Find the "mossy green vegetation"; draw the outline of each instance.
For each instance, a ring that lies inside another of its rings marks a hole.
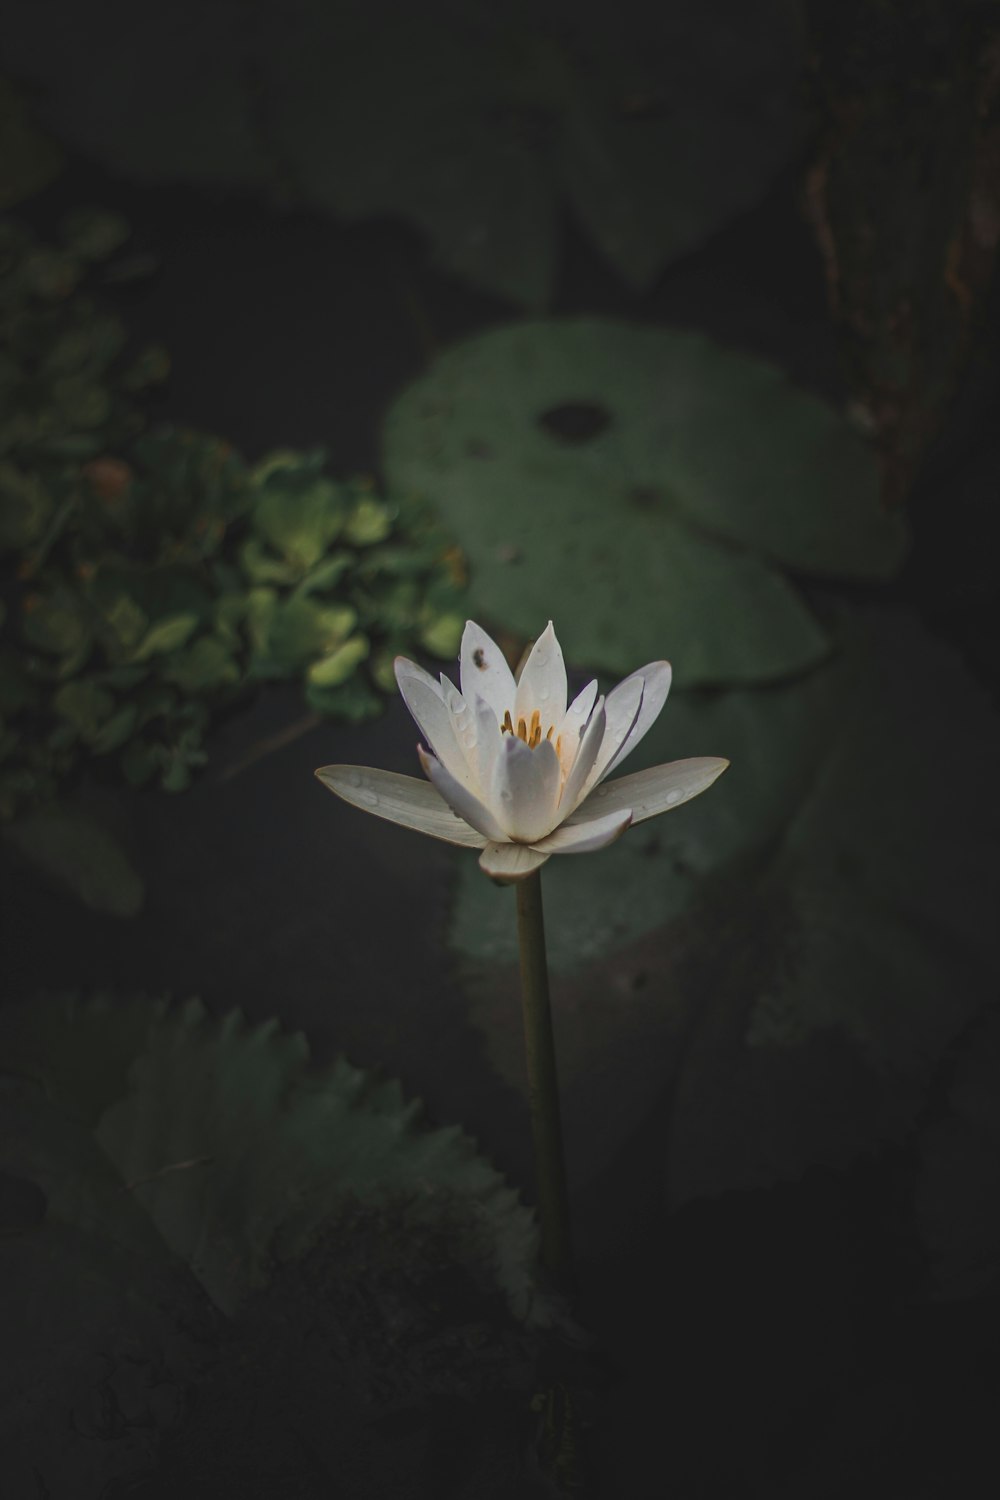
[[[90,213],[71,217],[57,247],[38,244],[28,232],[6,224],[0,232],[0,331],[6,352],[0,367],[0,603],[0,818],[53,795],[83,760],[114,764],[129,784],[182,791],[206,759],[205,737],[212,719],[263,680],[298,679],[313,711],[355,722],[377,712],[392,683],[391,658],[400,651],[454,655],[462,623],[463,559],[420,506],[381,496],[370,478],[335,480],[323,451],[273,453],[253,467],[224,440],[171,426],[150,425],[142,392],[170,369],[163,350],[130,350],[126,329],[85,294],[89,273],[121,247],[129,230],[116,216]]]

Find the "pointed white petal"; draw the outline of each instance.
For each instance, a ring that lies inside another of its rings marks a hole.
[[[514,678],[499,648],[489,635],[471,620],[466,623],[460,649],[460,677],[462,693],[468,703],[473,704],[477,696],[483,697],[493,710],[499,725],[507,711],[513,713],[516,694]]]
[[[475,699],[475,743],[476,767],[480,798],[496,814],[499,810],[493,807],[492,800],[497,787],[496,774],[496,765],[502,749],[503,735],[492,708],[481,696]]]
[[[533,645],[517,683],[515,709],[512,716],[516,725],[518,719],[522,717],[529,723],[534,710],[539,710],[544,732],[550,726],[558,724],[566,712],[567,702],[567,675],[562,651],[551,620]]]
[[[559,804],[560,816],[564,818],[573,810],[583,794],[585,784],[600,751],[606,731],[606,716],[604,697],[598,699],[590,718],[579,739],[577,751],[564,782]]]
[[[484,804],[460,782],[434,757],[418,745],[418,755],[426,775],[454,813],[489,840],[504,842],[507,836],[504,830]]]
[[[422,668],[402,657],[397,657],[394,665],[397,683],[405,703],[429,747],[447,771],[476,796],[480,792],[475,770],[475,729],[470,715],[463,713],[465,706],[460,694],[453,695],[460,702],[453,707],[446,701],[441,687]]]
[[[314,772],[321,782],[343,800],[374,815],[449,843],[465,847],[482,848],[487,840],[455,814],[432,785],[414,778],[378,769],[344,765],[329,765]]]
[[[566,826],[573,826],[601,819],[607,814],[631,808],[633,823],[638,823],[681,805],[709,787],[729,765],[728,760],[717,758],[692,758],[669,763],[631,774],[597,786],[567,820]]]
[[[606,774],[623,744],[629,737],[640,715],[644,685],[641,677],[635,674],[615,687],[605,700],[606,729],[597,757],[584,783],[584,794],[588,793]]]
[[[632,674],[619,685],[621,689],[638,678],[644,684],[639,712],[631,729],[609,763],[600,773],[602,777],[608,775],[636,746],[651,727],[661,712],[669,692],[672,678],[672,669],[669,663],[661,660],[649,664]]]
[[[603,849],[623,834],[633,821],[631,811],[623,810],[579,824],[563,824],[542,840],[537,841],[533,846],[539,853],[552,854],[585,853]]]
[[[544,864],[549,856],[525,844],[505,843],[488,843],[480,856],[480,867],[497,882],[507,884],[523,879]]]
[[[564,776],[568,774],[576,757],[580,736],[591,715],[598,692],[598,684],[595,678],[576,697],[567,709],[562,721],[557,723],[553,737],[559,754]]]
[[[509,734],[504,736],[497,762],[494,794],[490,799],[490,806],[512,839],[528,843],[545,836],[559,822],[557,809],[561,778],[559,759],[551,742],[544,741],[534,749],[518,738]]]
[[[478,781],[477,767],[478,763],[477,726],[474,708],[442,673],[441,684],[444,701],[451,714],[457,740],[468,764]]]

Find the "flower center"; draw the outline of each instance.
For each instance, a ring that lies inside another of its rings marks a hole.
[[[532,749],[536,748],[543,739],[540,711],[536,709],[532,713],[529,723],[523,716],[519,718],[515,727],[509,709],[506,713],[500,727],[502,733],[509,733],[518,737]],[[551,724],[543,737],[551,741],[555,726]]]

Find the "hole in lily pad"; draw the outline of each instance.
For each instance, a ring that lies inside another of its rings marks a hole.
[[[583,401],[566,403],[550,408],[539,415],[538,420],[540,426],[554,439],[565,444],[580,445],[592,441],[610,425],[612,419],[608,409],[599,403]]]
[[[666,499],[664,492],[658,487],[651,485],[635,485],[628,490],[627,498],[635,510],[648,511],[654,509]]]

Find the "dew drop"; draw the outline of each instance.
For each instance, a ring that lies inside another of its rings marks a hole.
[[[539,691],[538,697],[541,702],[546,702],[550,697],[550,691],[546,688],[544,688]]]
[[[359,772],[355,771],[350,773],[348,780],[350,785],[356,788],[361,786],[362,782],[362,778]]]
[[[379,797],[375,792],[369,789],[365,789],[361,794],[361,800],[366,806],[375,807],[379,805]]]
[[[668,804],[674,804],[680,800],[681,796],[681,792],[675,789],[669,792],[666,799]]]

